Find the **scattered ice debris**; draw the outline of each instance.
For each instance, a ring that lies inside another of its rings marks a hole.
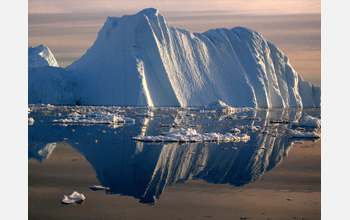
[[[196,115],[195,114],[187,113],[186,112],[186,116],[189,117],[196,117]]]
[[[102,118],[94,118],[80,119],[74,118],[58,119],[51,121],[54,123],[73,124],[77,123],[78,124],[113,124],[130,122],[134,123],[135,121],[135,120],[130,118],[113,115],[113,116]]]
[[[134,140],[150,142],[191,142],[214,141],[242,141],[249,140],[251,137],[245,134],[238,135],[234,135],[230,133],[222,134],[214,133],[210,133],[198,134],[197,131],[191,128],[186,129],[180,128],[167,133],[166,135],[150,136],[141,136],[141,135],[131,138]]]
[[[234,113],[235,112],[235,108],[229,106],[222,101],[218,100],[210,103],[209,104],[195,110],[202,111],[216,111],[228,114]]]
[[[28,118],[28,124],[32,125],[34,123],[34,119],[32,118]]]
[[[291,124],[293,128],[294,127],[312,127],[317,128],[321,127],[321,119],[319,119],[315,117],[308,115],[307,114],[304,118],[304,120],[300,122],[294,122]]]
[[[83,116],[82,116],[76,112],[68,114],[68,117],[74,117],[76,118],[81,117],[85,117]]]
[[[92,117],[110,117],[115,115],[109,112],[106,112],[99,110],[95,112],[89,112],[85,114],[85,116]]]
[[[259,117],[247,117],[246,120],[251,120],[260,121],[263,120]]]
[[[89,187],[90,189],[95,191],[98,190],[109,190],[110,188],[109,187],[105,187],[97,185],[92,185],[94,186]]]
[[[295,130],[288,130],[286,133],[286,134],[291,136],[295,138],[320,138],[321,136],[321,134],[314,131],[312,132],[303,132]]]
[[[181,128],[192,127],[200,127],[200,125],[190,124],[185,124],[187,125],[183,124],[179,124],[173,123],[171,124],[161,124],[162,127],[167,127],[178,128],[183,127]]]
[[[254,125],[248,127],[249,132],[250,131],[257,131],[261,129],[261,127],[259,126],[252,126]]]
[[[71,204],[77,202],[81,202],[85,200],[85,196],[84,195],[79,193],[75,191],[74,191],[72,195],[68,196],[64,195],[64,198],[60,201],[64,204]]]
[[[268,132],[265,128],[265,130],[262,130],[261,133],[266,134],[268,134]]]
[[[233,128],[228,131],[236,134],[242,133],[240,132],[242,131],[238,128]]]
[[[154,113],[151,111],[147,111],[149,112],[144,112],[140,114],[136,115],[138,116],[145,117],[150,117],[150,118],[154,117]]]
[[[235,127],[241,130],[247,129],[249,126],[247,125],[243,126],[245,125],[236,125]]]

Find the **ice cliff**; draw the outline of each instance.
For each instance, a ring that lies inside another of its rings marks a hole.
[[[202,106],[214,101],[221,100],[230,106],[271,107],[321,107],[321,92],[320,88],[306,82],[294,71],[285,55],[275,46],[271,43],[266,41],[259,33],[246,28],[238,27],[231,29],[213,29],[203,33],[193,33],[170,26],[156,9],[150,8],[133,15],[128,15],[121,17],[109,17],[100,31],[92,47],[79,59],[65,69],[69,74],[74,82],[79,93],[67,93],[71,102],[67,103],[56,100],[51,102],[47,99],[40,101],[40,92],[29,98],[29,103],[40,102],[55,104],[70,104],[76,102],[85,105],[131,105],[154,106]],[[63,89],[59,84],[56,79],[56,89]],[[31,73],[29,69],[29,78],[33,77]],[[65,100],[62,94],[59,100]],[[72,96],[78,100],[71,100]]]

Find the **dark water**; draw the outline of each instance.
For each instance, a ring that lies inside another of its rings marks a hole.
[[[270,110],[262,109],[256,110],[250,109],[229,115],[212,112],[200,112],[193,109],[175,108],[153,108],[154,118],[139,116],[149,109],[134,107],[112,107],[30,106],[31,111],[28,117],[34,118],[34,124],[28,125],[28,158],[30,163],[37,161],[36,166],[29,166],[29,175],[41,166],[44,170],[60,143],[68,144],[73,148],[92,166],[99,185],[111,188],[100,193],[107,195],[117,195],[132,198],[142,204],[154,205],[162,202],[162,196],[169,186],[196,181],[219,187],[233,186],[241,189],[264,178],[265,174],[271,172],[284,161],[292,147],[302,143],[315,143],[320,139],[297,139],[286,135],[286,131],[293,128],[288,123],[272,123],[273,120],[293,121],[302,119],[304,115],[311,115],[315,117],[320,117],[320,109],[307,109],[302,111],[298,109],[274,109]],[[250,136],[250,141],[230,142],[168,143],[138,142],[131,138],[140,135],[159,135],[176,128],[171,127],[174,123],[183,128],[193,127],[198,133],[209,133],[213,132],[224,134],[237,127]],[[135,123],[129,123],[117,125],[93,124],[60,124],[52,123],[53,119],[67,118],[69,113],[76,112],[82,114],[88,110],[93,111],[99,110],[118,114],[135,119]],[[34,186],[40,189],[40,183],[29,177],[29,187]],[[29,216],[34,218],[34,213],[39,209],[29,208]],[[302,128],[306,131],[320,131],[320,128]],[[78,188],[79,183],[75,182],[71,188],[72,192]],[[56,165],[57,172],[68,164]],[[32,200],[36,195],[30,192],[29,207]],[[261,129],[255,131],[251,131],[250,126],[255,126]],[[53,199],[61,206],[60,201],[63,196]],[[71,176],[72,180],[77,177],[79,173]],[[65,183],[65,188],[69,187],[69,183]],[[76,161],[78,165],[79,160],[72,158]],[[51,187],[43,183],[47,187]]]

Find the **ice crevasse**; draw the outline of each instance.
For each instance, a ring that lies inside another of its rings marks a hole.
[[[73,103],[56,103],[60,104],[72,104],[76,102],[85,105],[130,105],[153,106],[202,106],[217,100],[221,100],[229,106],[272,107],[321,107],[321,89],[305,81],[294,71],[285,55],[275,46],[266,40],[258,33],[246,28],[238,27],[231,29],[220,28],[201,33],[192,33],[188,31],[174,28],[166,22],[162,15],[155,9],[150,8],[133,15],[127,15],[120,17],[108,17],[92,47],[79,59],[64,69],[71,76],[71,80],[64,80],[75,89],[63,89],[67,93],[62,95],[55,101],[68,100]],[[40,90],[35,92],[40,95]],[[53,99],[51,104],[55,104]]]

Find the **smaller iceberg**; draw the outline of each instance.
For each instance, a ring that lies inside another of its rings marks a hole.
[[[180,128],[167,133],[166,135],[150,136],[144,136],[140,135],[132,138],[133,140],[149,142],[192,142],[215,141],[224,141],[228,142],[233,141],[242,141],[249,140],[250,138],[251,137],[245,134],[238,135],[234,135],[230,133],[222,134],[214,133],[210,133],[198,134],[197,131],[191,128],[183,129],[185,128]]]
[[[81,202],[85,200],[85,196],[84,195],[79,193],[75,191],[74,190],[73,194],[72,194],[69,196],[64,195],[64,198],[60,201],[64,204],[70,204],[74,203],[78,202],[77,203]]]

